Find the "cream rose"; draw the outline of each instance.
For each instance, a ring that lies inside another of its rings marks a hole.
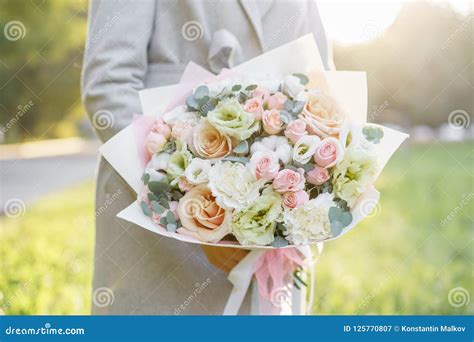
[[[274,109],[263,111],[262,120],[264,131],[270,135],[275,135],[279,133],[283,128],[283,121],[280,115],[279,110]]]
[[[181,234],[191,236],[201,241],[215,243],[219,241],[226,235],[230,233],[230,227],[231,211],[225,209],[218,205],[215,198],[212,194],[210,189],[205,185],[200,185],[193,188],[180,199],[178,204],[177,211],[182,227],[178,228],[177,232]]]
[[[309,132],[323,138],[330,136],[337,137],[345,117],[342,109],[332,97],[319,91],[313,91],[308,94],[306,105],[299,117],[307,123]]]
[[[204,118],[202,118],[200,124],[195,129],[193,135],[193,148],[196,154],[206,159],[215,159],[227,156],[232,150],[232,141],[230,137],[221,133]]]

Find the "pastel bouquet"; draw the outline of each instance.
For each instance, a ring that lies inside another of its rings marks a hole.
[[[160,234],[188,242],[250,249],[251,253],[228,275],[234,287],[224,314],[236,313],[253,278],[257,279],[260,313],[282,313],[283,304],[276,299],[283,289],[294,291],[293,273],[308,265],[311,255],[310,247],[341,236],[366,217],[377,204],[379,196],[373,185],[383,167],[407,135],[366,121],[367,109],[367,93],[365,72],[324,71],[313,37],[308,35],[215,76],[194,64],[188,65],[179,84],[146,90],[140,93],[144,114],[102,147],[101,152],[137,193],[137,200],[117,216]],[[286,292],[284,303],[294,308],[296,300]],[[299,275],[300,284],[306,282]]]

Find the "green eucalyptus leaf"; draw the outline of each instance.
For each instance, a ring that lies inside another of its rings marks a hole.
[[[296,115],[301,113],[304,108],[305,104],[305,102],[303,101],[296,101],[294,104],[293,108],[291,110],[292,113]]]
[[[195,89],[194,93],[194,97],[199,100],[200,99],[209,95],[209,90],[207,86],[203,85]]]
[[[249,145],[247,141],[245,140],[244,140],[240,142],[239,143],[233,150],[234,153],[239,154],[243,154],[247,153],[249,149]]]
[[[284,103],[284,109],[288,111],[288,112],[292,111],[292,110],[294,106],[294,102],[291,100],[286,100]]]
[[[141,178],[144,184],[147,185],[150,179],[150,174],[146,173],[145,172],[142,176],[142,178]]]
[[[278,248],[287,246],[289,243],[286,239],[280,236],[276,236],[274,240],[271,245],[272,246]]]
[[[169,191],[170,191],[171,188],[169,184],[161,181],[152,181],[148,183],[148,187],[155,195],[165,193]]]
[[[192,110],[198,110],[199,106],[198,100],[192,95],[190,96],[188,96],[186,100],[186,105]]]
[[[384,135],[383,129],[379,127],[370,125],[369,126],[365,126],[362,131],[366,140],[375,144],[378,144],[383,137]]]
[[[151,192],[150,191],[147,195],[148,199],[150,202],[155,201],[157,201],[157,199],[156,195],[155,195]]]
[[[257,85],[253,84],[254,85],[249,85],[244,89],[247,91],[251,91],[257,88]]]
[[[341,208],[339,207],[331,207],[329,210],[328,214],[329,220],[331,224],[331,230],[334,237],[339,235],[342,231],[344,227],[348,226],[352,221],[352,215],[349,211],[345,211]]]
[[[146,216],[150,216],[150,217],[152,216],[152,212],[148,206],[146,202],[142,201],[141,203],[140,201],[140,206],[143,212]]]
[[[241,90],[242,86],[238,84],[235,85],[230,89],[234,92],[236,92]]]
[[[309,78],[304,74],[300,73],[296,73],[292,75],[296,77],[297,77],[302,85],[305,85],[309,83]]]
[[[167,197],[163,196],[162,196],[160,197],[159,197],[158,201],[164,208],[169,209],[170,209],[169,203]]]
[[[152,201],[151,204],[151,206],[154,212],[158,214],[161,214],[165,212],[165,208],[157,202],[156,201]]]
[[[171,223],[176,224],[176,219],[174,215],[171,211],[168,211],[166,215],[166,218],[169,225]]]
[[[162,226],[166,227],[168,223],[166,217],[161,217],[159,221]]]
[[[169,223],[166,225],[166,229],[171,232],[176,232],[177,228],[177,224],[175,223]]]

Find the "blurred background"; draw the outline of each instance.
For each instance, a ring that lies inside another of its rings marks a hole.
[[[473,97],[474,11],[470,0],[448,1],[385,1],[359,2],[319,1],[319,6],[333,50],[334,65],[339,70],[363,70],[367,72],[369,87],[369,106],[368,121],[379,123],[410,133],[410,139],[390,161],[376,185],[382,194],[380,204],[368,218],[347,236],[326,245],[317,267],[315,314],[474,314],[474,200]],[[86,314],[90,312],[94,238],[94,174],[99,144],[81,106],[79,85],[87,18],[87,1],[81,0],[0,0],[0,202],[0,314]]]

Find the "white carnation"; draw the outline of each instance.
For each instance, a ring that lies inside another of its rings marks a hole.
[[[221,206],[227,208],[234,208],[240,210],[250,205],[258,198],[260,189],[264,184],[265,180],[256,180],[248,168],[240,163],[234,163],[227,161],[223,162],[219,161],[210,168],[209,175],[209,186],[216,201]]]
[[[307,245],[316,243],[327,239],[332,236],[331,227],[328,214],[330,208],[336,206],[333,200],[334,195],[327,193],[322,193],[318,197],[307,202],[303,205],[292,210],[287,210],[284,215],[284,222],[287,229],[285,233],[287,241],[295,245]]]

